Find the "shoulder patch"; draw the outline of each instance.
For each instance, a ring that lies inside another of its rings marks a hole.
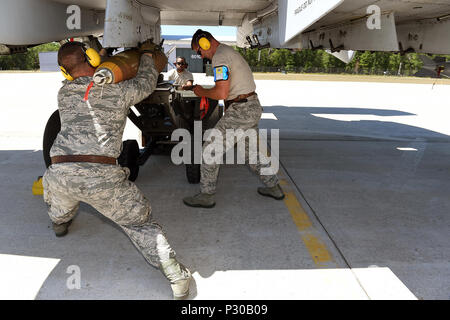
[[[214,81],[228,80],[229,76],[229,71],[227,66],[217,66],[219,67],[214,67]]]

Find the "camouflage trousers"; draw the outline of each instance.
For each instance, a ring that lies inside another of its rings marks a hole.
[[[226,130],[241,130],[245,131],[251,129],[258,131],[258,124],[260,120],[262,112],[262,108],[257,96],[250,96],[247,102],[241,103],[232,103],[226,111],[223,117],[219,120],[214,128],[220,131],[223,137],[226,137]],[[278,179],[276,175],[261,175],[261,168],[270,167],[270,164],[263,164],[260,160],[265,157],[261,152],[254,158],[257,159],[256,163],[250,163],[251,153],[249,153],[249,144],[245,143],[245,162],[253,173],[257,174],[264,185],[268,187],[272,187],[278,184]],[[216,190],[216,185],[220,167],[220,164],[210,164],[202,163],[201,168],[201,193],[214,194]],[[238,141],[234,140],[223,139],[220,143],[223,143],[223,152],[224,154],[236,145]],[[203,152],[214,141],[206,141],[203,145]],[[256,149],[254,152],[258,152]]]
[[[80,202],[84,202],[90,205],[102,214],[120,226],[149,263],[155,267],[159,267],[160,262],[176,256],[168,243],[161,227],[151,219],[151,207],[149,202],[135,184],[128,180],[129,169],[117,166],[89,163],[62,163],[51,165],[43,175],[44,200],[48,205],[48,213],[53,223],[60,224],[70,221],[76,214]]]

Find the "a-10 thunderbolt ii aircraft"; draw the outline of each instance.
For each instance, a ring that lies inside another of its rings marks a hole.
[[[427,54],[450,54],[450,0],[231,0],[192,0],[188,1],[168,0],[1,0],[0,5],[0,54],[23,52],[30,46],[76,37],[85,39],[92,46],[100,36],[104,48],[132,48],[151,37],[156,44],[161,42],[160,25],[198,25],[237,26],[237,45],[241,47],[260,48],[323,49],[347,63],[352,59],[352,52],[357,50],[383,51],[404,53],[413,52]],[[195,99],[191,101],[193,108],[186,108],[186,103],[176,108],[168,102],[163,108],[150,100],[142,108],[148,114],[164,114],[172,118],[172,126],[164,126],[164,117],[158,120],[161,125],[149,127],[135,115],[129,116],[147,138],[146,143],[154,142],[161,136],[168,134],[173,128],[182,126],[170,110],[192,110],[190,119],[200,119],[195,111],[199,104]],[[44,135],[44,157],[49,166],[48,152],[59,129],[57,110],[48,122]],[[186,166],[186,171],[189,182],[196,183],[199,179],[199,167]],[[143,164],[148,156],[147,151],[137,160],[136,142],[128,159],[134,159],[132,167],[139,168],[135,163]],[[215,117],[208,113],[206,120],[212,119],[206,127],[213,125],[220,117],[220,109]],[[427,71],[438,69],[433,66]],[[187,100],[180,95],[180,101]],[[172,97],[169,101],[178,101]]]

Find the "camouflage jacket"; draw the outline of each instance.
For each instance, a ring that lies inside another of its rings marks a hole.
[[[72,81],[65,80],[58,94],[58,106],[61,122],[61,130],[57,136],[50,151],[50,156],[63,155],[97,155],[117,158],[121,152],[123,132],[130,107],[146,98],[155,90],[158,74],[152,58],[146,55],[142,55],[138,72],[134,78],[115,84],[109,84],[102,86],[93,85],[88,94],[88,100],[84,100],[88,87],[92,81],[92,77],[80,77]]]

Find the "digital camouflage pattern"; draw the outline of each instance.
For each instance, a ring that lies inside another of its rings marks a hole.
[[[220,131],[223,137],[226,137],[226,130],[241,130],[245,131],[251,129],[258,132],[258,125],[262,112],[262,108],[256,95],[247,98],[248,102],[232,103],[226,111],[223,117],[219,120],[214,128]],[[201,166],[201,193],[214,194],[216,190],[216,184],[220,167],[220,164],[209,164],[203,163]],[[278,179],[276,175],[260,175],[261,168],[270,167],[270,164],[266,161],[261,162],[260,160],[265,158],[260,152],[258,157],[254,158],[258,160],[254,165],[248,162],[253,157],[249,153],[249,146],[247,142],[245,145],[245,160],[252,172],[258,175],[263,183],[268,187],[272,187],[278,184]],[[228,141],[228,139],[224,139],[219,143],[223,143],[223,153],[225,153],[236,145],[238,141]],[[203,146],[203,152],[214,141],[206,141]]]
[[[156,86],[158,74],[151,57],[142,54],[139,70],[135,78],[115,84],[100,86],[94,84],[89,92],[88,101],[83,101],[92,77],[81,77],[71,81],[63,81],[64,85],[58,92],[58,105],[61,121],[61,130],[54,142],[50,152],[50,156],[63,155],[78,155],[76,154],[106,156],[117,158],[121,154],[122,138],[129,107],[139,102],[151,94]]]
[[[152,220],[150,203],[134,183],[128,180],[129,169],[114,165],[91,163],[58,163],[50,166],[43,176],[44,198],[49,207],[48,213],[54,223],[59,224],[70,221],[75,215],[81,201],[87,203],[120,226],[149,263],[158,268],[161,262],[174,257],[175,253],[167,242],[161,227]],[[58,94],[58,103],[61,121],[61,129],[51,149],[50,155],[97,155],[117,158],[121,153],[123,131],[125,126],[129,107],[139,102],[151,94],[156,86],[158,74],[151,57],[142,55],[139,70],[135,78],[115,84],[109,84],[104,87],[93,85],[85,102],[84,99],[87,88],[92,81],[92,77],[81,77],[69,82],[67,79]]]

